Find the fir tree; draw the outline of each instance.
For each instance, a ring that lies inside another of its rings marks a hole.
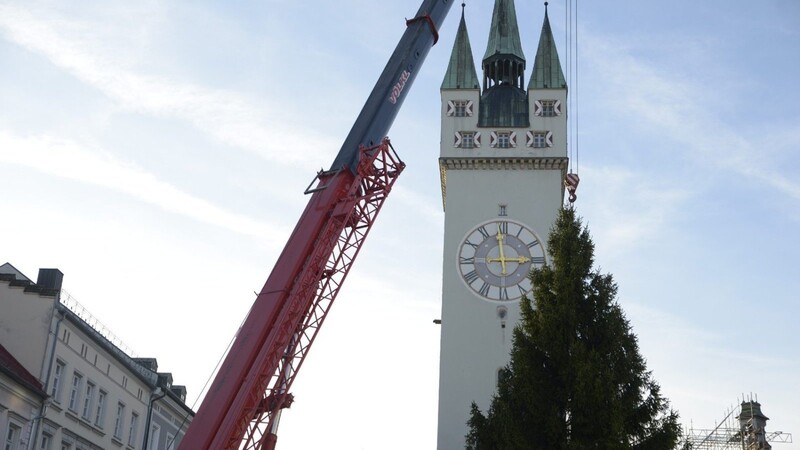
[[[510,363],[501,373],[496,393],[485,416],[473,402],[467,438],[467,450],[555,449],[671,449],[676,447],[680,434],[677,414],[669,408],[668,400],[661,395],[659,386],[648,371],[629,323],[616,300],[617,287],[611,275],[593,270],[594,246],[589,234],[571,207],[561,210],[548,240],[550,264],[532,272],[533,302],[526,298],[521,301],[521,321],[514,330]]]

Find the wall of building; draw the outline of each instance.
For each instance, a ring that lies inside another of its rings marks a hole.
[[[29,442],[33,425],[36,420],[43,401],[42,395],[34,391],[0,369],[0,431],[3,445],[9,444],[13,450],[27,449]]]
[[[151,427],[148,450],[173,450],[177,448],[189,425],[191,418],[186,416],[187,412],[173,399],[169,397],[166,397],[154,405],[151,423]]]
[[[43,376],[49,331],[56,299],[54,296],[43,296],[35,292],[25,292],[25,288],[21,286],[12,286],[9,281],[0,281],[0,306],[2,310],[0,317],[0,343],[31,373],[40,378]]]
[[[45,297],[10,285],[7,275],[0,283],[0,341],[42,384],[48,397],[43,418],[34,422],[30,419],[41,414],[41,402],[25,406],[17,415],[34,424],[26,429],[26,436],[30,436],[22,448],[38,449],[43,448],[74,450],[117,449],[136,450],[144,448],[148,413],[154,393],[170,390],[172,375],[156,373],[157,365],[153,357],[138,363],[113,344],[74,312],[59,302],[55,296]],[[159,450],[178,447],[168,447],[167,436],[182,437],[193,416],[181,397],[171,392],[156,407],[150,422],[161,427],[161,439],[148,449]],[[7,405],[6,383],[0,378],[0,432],[8,428],[2,421],[10,409]]]
[[[486,411],[496,388],[499,370],[507,364],[512,344],[512,331],[519,319],[519,301],[494,301],[482,298],[466,285],[459,269],[459,250],[469,232],[487,221],[500,219],[525,225],[535,233],[546,254],[546,243],[550,230],[563,203],[563,182],[567,167],[566,89],[529,90],[530,126],[510,129],[478,127],[478,90],[442,90],[442,126],[440,158],[445,206],[441,332],[438,448],[442,450],[463,449],[471,403],[475,402],[481,410]],[[480,147],[464,148],[455,145],[455,132],[472,131],[481,133]],[[551,117],[536,116],[534,103],[538,100],[559,101],[560,113]],[[448,102],[467,100],[473,102],[472,115],[467,117],[448,116]],[[516,133],[516,143],[509,148],[492,147],[490,134],[502,131]],[[528,132],[552,133],[549,145],[542,147],[528,146],[527,138]]]
[[[68,314],[59,329],[53,366],[48,384],[48,391],[52,396],[52,402],[46,417],[61,427],[55,437],[57,441],[74,445],[70,448],[141,448],[149,398],[151,389],[138,372],[130,369],[119,362],[117,357],[98,343],[95,335],[86,332],[84,323]]]
[[[439,393],[439,430],[452,430],[450,436],[440,436],[441,448],[454,448],[458,445],[447,445],[443,442],[460,442],[462,448],[471,401],[475,401],[483,411],[487,409],[497,381],[497,371],[507,363],[512,343],[512,329],[519,319],[519,301],[493,302],[477,297],[464,283],[458,268],[459,249],[468,232],[485,221],[499,218],[499,205],[506,205],[506,215],[503,219],[525,224],[536,233],[544,246],[561,203],[561,170],[449,170],[447,177],[448,194],[443,259],[442,337],[441,342],[440,376],[443,381]],[[498,306],[506,307],[506,327],[502,329]]]

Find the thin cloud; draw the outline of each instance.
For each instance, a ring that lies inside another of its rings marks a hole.
[[[174,80],[166,77],[139,73],[129,67],[129,62],[120,60],[121,56],[110,57],[103,50],[105,37],[91,34],[91,29],[61,18],[44,18],[16,5],[0,5],[0,28],[9,40],[33,52],[41,54],[53,64],[100,91],[126,109],[144,114],[173,117],[191,122],[198,130],[207,133],[220,142],[258,155],[278,164],[315,168],[322,159],[321,149],[336,148],[335,142],[320,136],[309,135],[308,129],[303,131],[272,111],[255,105],[243,96],[229,91],[214,89]]]
[[[444,213],[441,207],[440,195],[435,194],[432,196],[427,196],[405,186],[396,184],[392,190],[393,197],[392,200],[396,200],[404,204],[404,209],[413,210],[433,226],[442,226],[444,219]]]
[[[584,53],[601,78],[592,82],[608,88],[604,91],[614,96],[606,103],[624,115],[633,117],[632,123],[641,123],[648,128],[655,129],[684,153],[705,165],[739,174],[769,187],[796,200],[800,200],[800,184],[792,178],[775,172],[775,160],[759,150],[763,145],[762,136],[751,136],[718,118],[719,111],[712,110],[714,102],[725,102],[724,94],[690,82],[686,80],[682,81],[666,75],[664,70],[633,56],[628,49],[596,37],[588,41],[589,49]]]
[[[50,175],[99,186],[126,194],[138,200],[155,206],[171,213],[179,214],[197,221],[224,228],[239,233],[255,237],[266,242],[281,242],[288,232],[218,207],[209,202],[186,193],[134,165],[117,160],[99,151],[91,151],[74,142],[46,136],[28,137],[18,137],[0,129],[0,162],[27,167]]]
[[[658,238],[680,211],[685,202],[690,198],[691,193],[683,189],[664,186],[657,181],[625,169],[613,167],[597,167],[585,165],[581,172],[586,184],[582,188],[586,195],[579,201],[592,210],[586,215],[594,219],[590,225],[597,238],[598,245],[604,247],[597,253],[615,255],[637,249],[643,242]],[[592,186],[592,184],[602,182],[602,188]],[[594,192],[602,192],[602,196],[594,196]]]

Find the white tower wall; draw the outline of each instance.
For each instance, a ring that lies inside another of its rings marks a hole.
[[[534,249],[547,260],[546,241],[564,199],[563,181],[567,171],[567,91],[546,15],[530,85],[545,88],[522,91],[499,77],[483,93],[478,89],[460,89],[477,83],[463,15],[441,94],[441,118],[440,163],[443,204],[445,211],[438,431],[438,450],[464,450],[472,401],[486,414],[496,390],[499,370],[508,364],[513,341],[513,330],[520,318],[517,282],[524,279],[534,262]],[[516,19],[513,15],[513,2],[496,2],[488,56],[513,68],[522,53],[512,33],[499,30],[516,30]],[[484,118],[484,123],[509,123],[515,127],[479,127],[481,101],[503,116]],[[535,236],[522,243],[520,224],[532,231]],[[517,115],[527,107],[528,121]],[[473,145],[463,137],[468,135],[476,138]],[[500,229],[503,224],[508,226],[505,237]],[[475,229],[491,221],[490,225],[479,231]],[[488,284],[493,291],[484,290]]]

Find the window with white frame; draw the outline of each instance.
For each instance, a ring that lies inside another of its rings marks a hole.
[[[91,420],[91,415],[92,413],[95,389],[95,384],[92,382],[87,380],[86,387],[84,393],[85,393],[82,411],[82,417],[87,420]]]
[[[467,116],[466,111],[466,101],[456,101],[455,104],[455,114],[453,114],[457,117],[465,117]]]
[[[46,433],[43,433],[41,439],[39,449],[40,450],[51,450],[51,448],[52,436]]]
[[[545,100],[534,100],[534,115],[541,117],[555,117],[561,115],[561,102],[557,100],[543,99]]]
[[[473,114],[473,101],[467,100],[453,100],[447,102],[447,116],[458,117],[471,117]]]
[[[479,148],[481,145],[480,132],[470,131],[459,131],[454,133],[454,147],[461,148],[471,149],[472,148]]]
[[[554,107],[555,101],[553,100],[543,100],[542,103],[542,116],[545,117],[554,117],[555,115],[555,111]]]
[[[511,148],[511,141],[510,132],[498,132],[497,135],[497,148]]]
[[[123,403],[118,403],[115,421],[114,430],[114,437],[118,439],[122,439],[123,422],[124,418],[125,406]]]
[[[536,148],[545,148],[546,136],[544,132],[534,132],[533,137],[533,147]]]
[[[160,436],[161,427],[156,423],[152,424],[149,438],[148,449],[154,449],[158,448],[158,444]]]
[[[131,416],[128,439],[128,446],[135,447],[136,438],[138,426],[138,421],[139,417],[136,412],[131,412]]]
[[[171,434],[172,433],[167,433],[167,450],[174,450],[175,448],[175,435]]]
[[[4,447],[5,450],[18,450],[20,441],[21,430],[21,426],[9,421],[6,433]]]
[[[97,426],[102,429],[103,428],[103,424],[105,409],[105,405],[107,394],[104,390],[100,389],[98,395],[95,412],[94,423]]]
[[[60,403],[60,391],[65,370],[65,363],[59,360],[56,360],[53,376],[50,394],[54,402]]]
[[[495,148],[512,148],[516,147],[516,132],[510,131],[492,131],[490,135],[490,147]]]
[[[553,146],[553,133],[550,131],[527,131],[527,146],[535,148],[544,148]]]
[[[76,372],[73,373],[72,385],[70,393],[70,397],[68,405],[68,408],[74,412],[77,412],[78,405],[79,403],[81,390],[82,380],[82,375]]]
[[[462,132],[462,143],[461,147],[464,148],[474,148],[474,139],[475,133],[473,132]]]
[[[72,450],[72,446],[70,443],[63,441],[62,440],[61,446],[61,450]]]

